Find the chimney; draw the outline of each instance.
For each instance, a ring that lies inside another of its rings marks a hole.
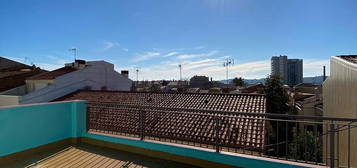
[[[128,78],[129,75],[129,71],[127,70],[122,70],[121,73],[122,75]]]
[[[326,69],[324,65],[323,67],[323,81],[325,81],[326,77]]]

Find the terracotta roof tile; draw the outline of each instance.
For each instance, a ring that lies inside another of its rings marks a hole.
[[[200,109],[209,110],[255,113],[265,113],[265,95],[234,94],[192,94],[153,93],[123,92],[93,91],[80,91],[64,99],[67,100],[81,99],[96,103],[89,103],[88,109],[90,114],[89,123],[90,121],[89,129],[97,131],[110,131],[133,134],[138,134],[139,126],[138,119],[139,109],[116,106],[114,104],[141,105],[154,107],[151,109],[145,109],[146,120],[145,125],[145,134],[148,136],[171,139],[170,138],[201,143],[214,144],[214,116],[220,116],[222,126],[220,132],[222,145],[230,147],[237,147],[242,146],[254,149],[262,149],[265,141],[265,121],[263,117],[243,116],[239,113],[235,114],[231,113],[228,114],[186,111],[168,110],[161,110],[156,107],[173,108],[180,108],[200,110]],[[104,103],[97,102],[110,102],[110,104]]]
[[[64,68],[60,68],[49,72],[44,73],[34,76],[27,78],[27,80],[50,80],[54,79],[59,76],[63,76],[62,75],[78,70],[76,68],[70,67],[62,67]]]

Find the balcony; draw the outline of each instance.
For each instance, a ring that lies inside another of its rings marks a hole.
[[[244,167],[269,167],[273,168],[286,167],[352,167],[354,163],[351,159],[355,157],[353,142],[356,138],[355,119],[346,119],[249,113],[175,108],[153,107],[77,101],[62,102],[17,106],[0,108],[0,167],[98,167],[102,165],[117,167]]]

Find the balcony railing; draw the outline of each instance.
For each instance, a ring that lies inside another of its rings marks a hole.
[[[87,127],[88,131],[117,135],[128,136],[137,138],[141,140],[147,139],[193,146],[212,149],[218,152],[224,151],[254,155],[307,163],[319,165],[328,165],[331,167],[351,167],[351,148],[352,131],[357,131],[357,119],[288,115],[221,111],[158,107],[89,102],[87,112]]]

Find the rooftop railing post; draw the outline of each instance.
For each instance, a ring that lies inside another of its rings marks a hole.
[[[140,135],[140,140],[144,140],[145,134],[144,135],[145,131],[145,125],[144,127],[145,119],[145,111],[140,108],[139,113],[139,125],[140,123],[139,127]]]
[[[216,151],[218,154],[220,149],[219,142],[220,144],[219,139],[219,133],[220,129],[219,122],[219,118],[217,115],[214,119],[215,123],[215,145]]]
[[[329,130],[330,134],[329,133],[330,137],[329,138],[330,142],[329,146],[330,150],[329,156],[330,158],[330,167],[333,168],[335,167],[335,162],[334,164],[335,158],[335,125],[336,124],[332,123],[330,125],[330,132]]]

